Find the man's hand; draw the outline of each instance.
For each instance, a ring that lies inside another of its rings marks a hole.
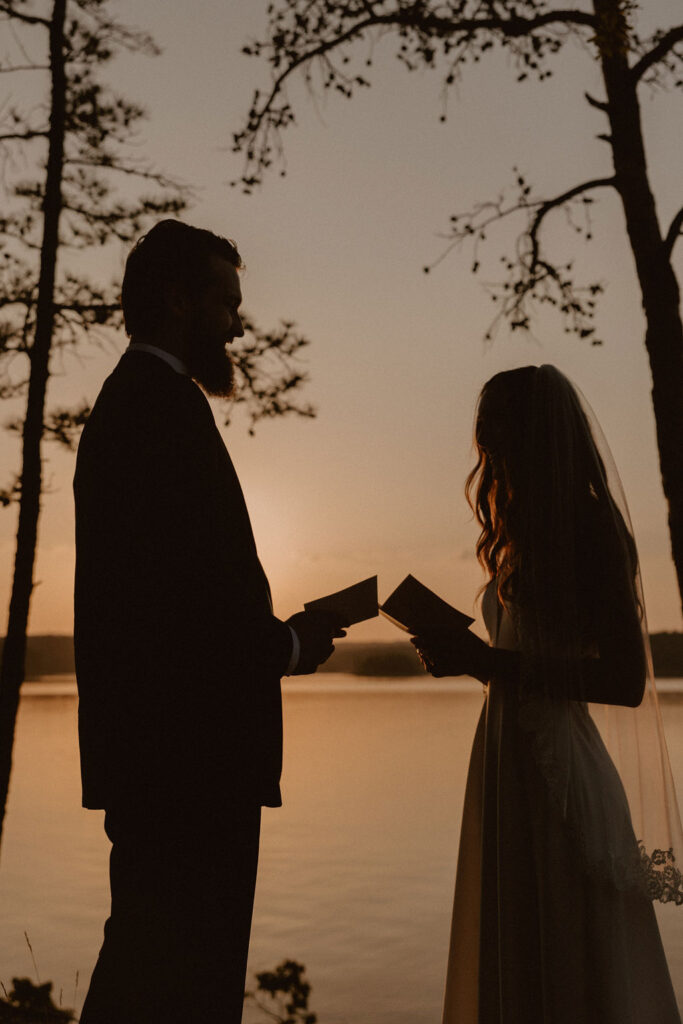
[[[439,630],[425,632],[410,639],[426,670],[435,677],[469,675],[484,682],[489,680],[492,667],[492,649],[473,633],[468,630]]]
[[[333,612],[318,610],[310,610],[297,613],[288,619],[287,623],[297,634],[300,644],[299,660],[293,672],[294,675],[313,673],[334,651],[333,639],[347,636],[344,627],[349,625],[343,617]]]

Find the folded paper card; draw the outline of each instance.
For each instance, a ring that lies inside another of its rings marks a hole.
[[[379,608],[382,614],[400,628],[412,634],[417,634],[436,628],[466,629],[475,619],[457,610],[412,576],[408,575]]]
[[[321,610],[339,613],[350,625],[378,616],[377,576],[376,575],[337,592],[303,604],[306,610]]]

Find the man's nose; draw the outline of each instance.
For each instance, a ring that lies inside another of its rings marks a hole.
[[[241,318],[239,314],[235,314],[233,325],[233,336],[238,338],[244,336],[244,329]]]

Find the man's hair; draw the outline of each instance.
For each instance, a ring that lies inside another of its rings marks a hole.
[[[204,229],[200,229],[172,219],[166,219],[158,223],[137,241],[127,258],[122,287],[121,299],[126,331],[129,336],[152,334],[165,315],[168,287],[178,286],[191,295],[200,294],[210,278],[210,260],[213,255],[226,260],[239,270],[244,265],[235,243]]]

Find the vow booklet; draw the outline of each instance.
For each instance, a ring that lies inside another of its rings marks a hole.
[[[466,629],[474,621],[472,617],[460,612],[412,576],[408,575],[379,608],[382,614],[401,629],[414,635],[435,628]]]
[[[341,614],[351,624],[357,623],[378,616],[377,575],[350,586],[342,590],[304,604],[304,610],[319,610],[335,612]]]

